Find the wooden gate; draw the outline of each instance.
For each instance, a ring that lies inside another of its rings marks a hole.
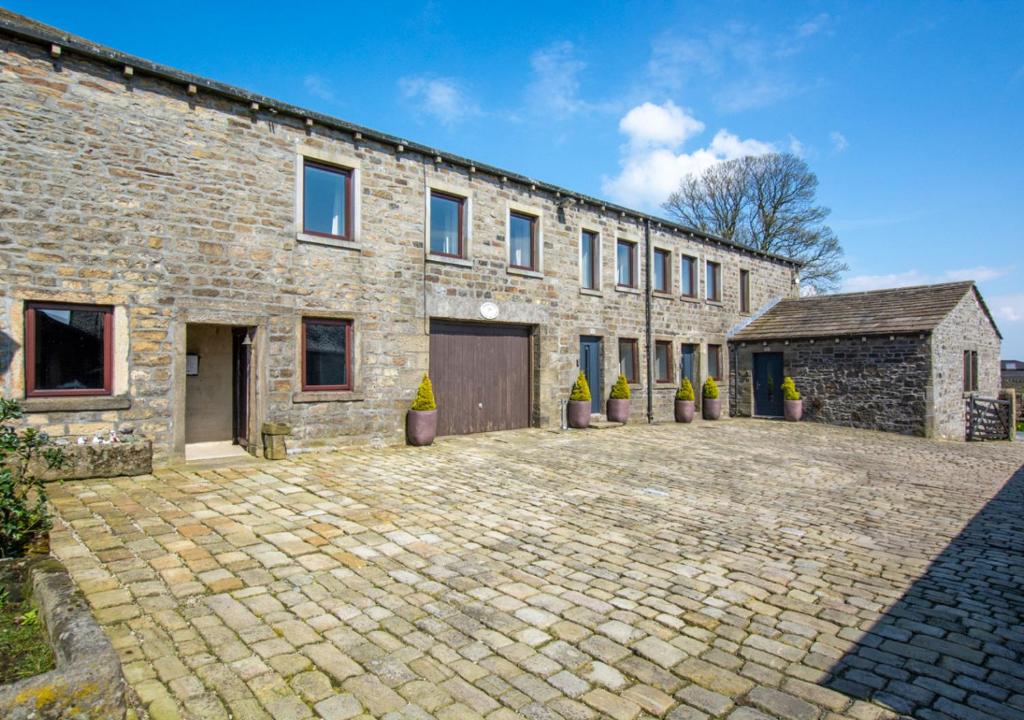
[[[531,415],[531,390],[530,331],[527,327],[506,325],[432,321],[430,343],[430,374],[438,406],[438,435],[463,434],[529,427]]]
[[[966,400],[966,436],[968,440],[1007,440],[1015,429],[1012,424],[1011,411],[1011,401],[971,396]]]

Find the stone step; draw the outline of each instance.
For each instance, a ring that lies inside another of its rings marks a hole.
[[[626,423],[615,422],[599,419],[592,419],[589,425],[588,429],[599,429],[597,430],[619,427],[623,426]]]

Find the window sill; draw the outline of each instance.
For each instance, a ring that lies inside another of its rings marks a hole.
[[[655,390],[673,390],[677,389],[677,384],[672,381],[662,381],[660,380],[655,382]]]
[[[602,297],[603,295],[602,291],[596,289],[584,288],[580,288],[580,295],[584,295],[596,297]]]
[[[452,265],[461,267],[472,268],[474,264],[471,259],[465,258],[441,255],[431,253],[426,256],[426,262]]]
[[[640,290],[638,288],[626,286],[616,285],[615,290],[619,292],[638,295],[640,294]]]
[[[700,304],[701,302],[697,297],[689,295],[680,295],[678,298],[684,302],[695,304]]]
[[[313,244],[330,247],[353,250],[360,250],[360,243],[356,240],[345,240],[337,238],[324,237],[300,232],[296,234],[296,240],[302,243]]]
[[[652,291],[652,296],[654,297],[671,300],[675,298],[673,294],[669,292],[660,291],[654,290],[656,291]]]
[[[354,391],[300,391],[292,393],[292,403],[313,403],[336,402],[361,402],[366,398],[363,393]]]
[[[544,276],[543,272],[522,268],[508,266],[507,269],[507,274],[518,275],[533,278],[543,278]]]
[[[715,307],[724,307],[724,302],[717,300],[707,299],[703,302],[707,305]]]
[[[62,396],[34,397],[26,398],[20,401],[23,411],[31,413],[93,411],[130,409],[132,404],[132,397],[125,395],[118,396]]]

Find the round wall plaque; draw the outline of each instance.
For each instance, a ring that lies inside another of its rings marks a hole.
[[[481,316],[486,319],[491,320],[496,319],[499,314],[499,308],[495,303],[487,301],[481,304],[479,311]]]

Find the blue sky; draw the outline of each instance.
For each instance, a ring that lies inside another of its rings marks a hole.
[[[977,279],[1004,335],[1004,357],[1024,358],[1024,40],[1024,2],[692,3],[394,3],[304,3],[299,11],[278,3],[222,3],[12,2],[5,7],[122,50],[558,184],[651,211],[683,174],[724,158],[774,148],[801,153],[820,178],[820,201],[833,209],[831,223],[841,239],[850,267],[843,289],[853,290],[965,278]]]

